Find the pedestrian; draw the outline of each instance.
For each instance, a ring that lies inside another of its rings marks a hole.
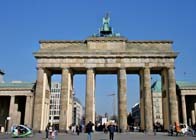
[[[109,136],[109,140],[114,140],[114,138],[115,126],[113,122],[111,122],[108,126]]]
[[[49,128],[49,123],[46,127],[45,131],[46,133],[46,140],[48,140]]]
[[[175,122],[175,126],[176,136],[178,136],[178,134],[183,134],[182,131],[182,129],[180,127],[178,122]]]
[[[92,136],[93,128],[92,128],[94,125],[90,120],[86,126],[86,133],[88,133],[88,140],[91,140],[92,138]]]
[[[76,130],[76,128],[75,124],[72,124],[71,130],[72,128],[72,134],[75,134]]]
[[[173,130],[174,132],[173,128],[173,125],[171,123],[169,126],[168,135],[174,136],[173,135]]]
[[[49,124],[49,138],[52,138],[52,133],[53,129],[51,124]]]
[[[56,134],[57,134],[56,130],[55,125],[53,125],[52,130],[52,138],[55,140],[56,138]]]
[[[76,132],[78,136],[80,132],[80,127],[77,125],[76,128]]]
[[[154,123],[153,125],[154,137],[156,135],[157,129],[157,124]]]

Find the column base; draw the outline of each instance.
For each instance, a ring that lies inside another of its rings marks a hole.
[[[157,133],[152,130],[147,130],[149,131],[144,131],[144,135],[146,135],[150,136],[157,135],[155,134]]]

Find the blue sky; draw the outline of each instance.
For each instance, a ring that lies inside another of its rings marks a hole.
[[[54,0],[0,0],[0,69],[3,69],[6,74],[4,78],[7,82],[14,80],[20,80],[30,82],[36,81],[36,61],[32,53],[39,50],[39,40],[83,40],[94,33],[97,33],[102,22],[102,18],[106,12],[110,12],[111,24],[115,31],[126,37],[130,40],[174,40],[173,50],[180,53],[175,62],[176,66],[176,79],[196,82],[196,67],[195,63],[196,43],[196,0]],[[117,86],[116,76],[102,76],[98,75],[96,82],[96,109],[98,113],[112,112],[112,98],[109,100],[105,98],[108,93],[117,93],[116,84]],[[138,76],[136,75],[132,76],[130,74],[127,78],[128,91],[127,91],[129,111],[133,104],[139,100],[138,89]],[[84,102],[85,90],[85,75],[76,75],[74,85],[76,95]]]

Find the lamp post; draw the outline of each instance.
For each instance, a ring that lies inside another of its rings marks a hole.
[[[117,115],[116,114],[116,94],[115,93],[112,93],[107,95],[108,96],[112,96],[113,98],[113,116]]]

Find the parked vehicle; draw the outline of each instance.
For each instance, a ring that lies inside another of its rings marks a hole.
[[[186,124],[184,124],[180,123],[179,126],[180,127],[183,134],[187,133],[189,129],[189,126]]]
[[[16,138],[19,137],[26,137],[32,134],[32,129],[24,125],[13,125],[11,129],[12,135],[12,136]]]

